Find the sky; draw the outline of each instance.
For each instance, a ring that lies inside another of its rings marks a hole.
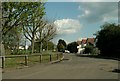
[[[77,0],[69,0],[71,2],[68,2],[68,0],[67,0],[63,0],[67,2],[60,1],[53,2],[55,1],[53,0],[48,0],[48,1],[45,5],[46,18],[47,18],[53,22],[57,28],[57,33],[56,37],[52,40],[56,45],[59,39],[61,39],[65,40],[68,43],[79,40],[82,38],[95,37],[93,34],[95,34],[99,29],[100,31],[100,26],[104,24],[105,22],[114,23],[118,23],[118,0],[108,0],[112,2],[109,2],[106,0],[106,2],[104,2],[101,0],[92,0],[88,2],[86,1],[88,0],[82,0],[81,2]]]

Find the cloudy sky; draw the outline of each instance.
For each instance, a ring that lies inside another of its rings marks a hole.
[[[53,41],[56,44],[59,39],[64,39],[65,41],[69,43],[70,42],[76,41],[81,38],[94,37],[94,35],[92,34],[96,33],[96,31],[100,30],[100,26],[104,24],[106,22],[114,23],[118,23],[118,0],[108,0],[112,2],[106,2],[102,2],[102,0],[92,0],[88,2],[86,1],[88,0],[81,0],[81,2],[78,2],[78,0],[70,0],[70,2],[68,2],[68,0],[65,1],[67,2],[54,2],[54,0],[47,0],[50,1],[45,4],[46,10],[45,8],[46,13],[46,17],[51,20],[54,20],[53,24],[54,23],[56,25],[57,29],[57,35]]]

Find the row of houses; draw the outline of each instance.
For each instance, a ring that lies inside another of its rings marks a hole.
[[[82,38],[81,40],[77,40],[77,42],[79,45],[83,45],[81,46],[83,47],[89,44],[89,45],[93,45],[94,47],[95,43],[95,38]]]
[[[82,38],[81,40],[77,40],[77,42],[79,46],[77,46],[78,50],[78,54],[83,53],[83,51],[86,49],[84,48],[86,45],[90,45],[95,46],[95,38]]]

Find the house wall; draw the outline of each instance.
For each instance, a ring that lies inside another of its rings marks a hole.
[[[77,54],[83,54],[83,53],[85,49],[86,48],[82,48],[82,45],[78,45],[80,46],[77,46],[78,50]]]

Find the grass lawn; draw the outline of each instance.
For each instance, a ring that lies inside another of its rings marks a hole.
[[[14,58],[6,58],[5,61],[5,68],[9,68],[16,67],[14,68],[21,67],[25,66],[25,57],[16,57]],[[53,60],[57,60],[57,56],[56,52],[53,52],[52,54],[52,52],[48,54],[49,53],[45,54],[45,53],[46,52],[42,53],[42,58],[41,63],[49,63],[50,61],[50,55],[51,53],[51,58],[52,62]],[[33,65],[39,63],[40,63],[40,56],[30,56],[29,54],[28,59],[28,66]],[[63,56],[60,54],[58,54],[58,58],[61,58]]]

